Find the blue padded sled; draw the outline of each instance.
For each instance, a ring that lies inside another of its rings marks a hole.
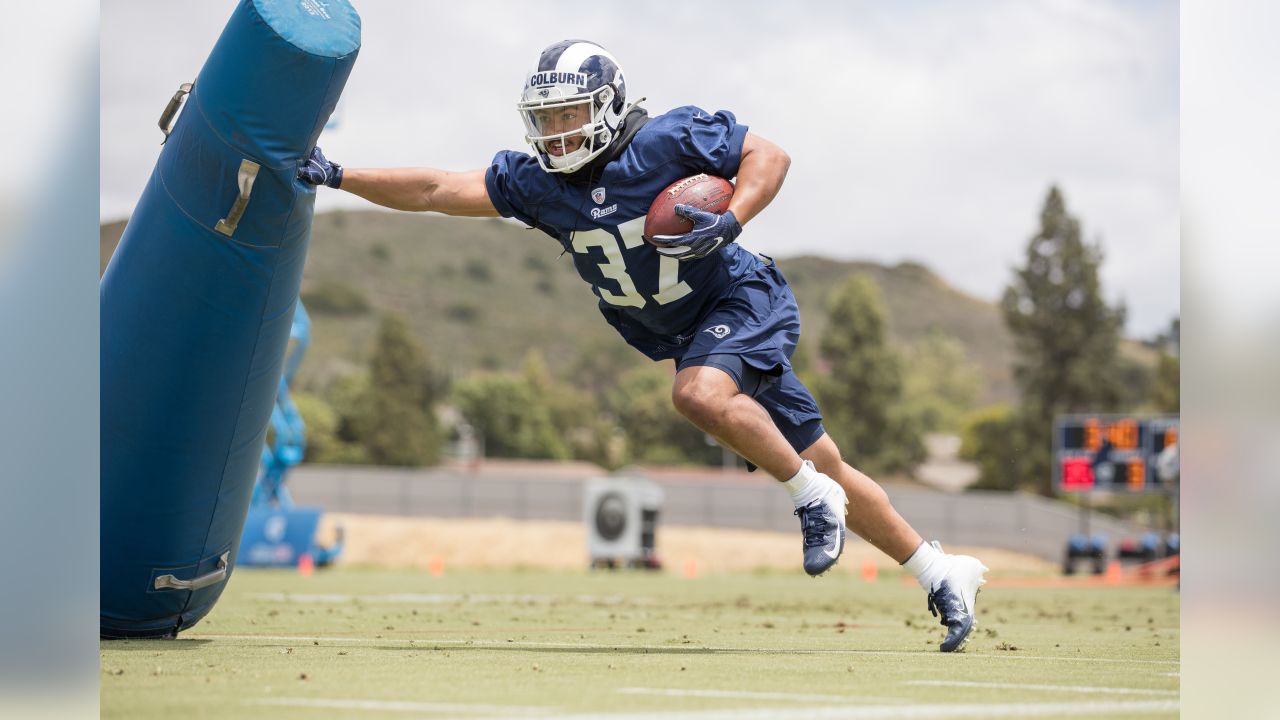
[[[232,572],[281,372],[311,227],[315,190],[294,178],[334,108],[361,45],[359,16],[344,0],[242,0],[200,72],[170,132],[167,127],[179,94],[161,122],[169,137],[101,282],[101,561],[100,630],[103,637],[170,637],[198,622],[214,606]]]

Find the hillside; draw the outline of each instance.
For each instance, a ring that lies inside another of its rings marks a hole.
[[[370,211],[341,211],[316,216],[302,292],[313,317],[313,343],[298,379],[305,386],[322,385],[362,364],[372,342],[379,312],[391,310],[405,315],[435,363],[457,375],[479,368],[512,368],[530,347],[542,348],[551,367],[564,367],[604,353],[627,362],[644,359],[628,351],[599,315],[589,287],[577,278],[570,261],[547,236],[498,219],[481,220]],[[826,323],[825,301],[838,282],[855,270],[870,273],[881,287],[894,340],[908,344],[935,327],[959,340],[985,379],[979,402],[1009,401],[1015,395],[1009,371],[1013,344],[994,305],[959,292],[921,265],[908,262],[894,266],[802,256],[778,260],[794,288],[805,320],[805,346],[812,350]],[[103,224],[100,237],[103,267],[118,241],[124,222]]]

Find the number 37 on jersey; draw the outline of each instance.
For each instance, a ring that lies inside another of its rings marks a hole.
[[[621,239],[602,229],[575,232],[572,244],[575,253],[600,258],[591,249],[599,249],[604,255],[597,267],[602,276],[617,285],[617,292],[585,275],[584,278],[595,285],[602,300],[614,306],[644,308],[650,299],[659,305],[665,305],[680,299],[692,292],[691,286],[679,279],[680,261],[654,252],[645,254],[644,267],[628,267],[626,260],[627,252],[645,243],[639,235],[643,219],[619,225]],[[651,268],[656,259],[656,274]],[[579,273],[584,270],[579,263]]]

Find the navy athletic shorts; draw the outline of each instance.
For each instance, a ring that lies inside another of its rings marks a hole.
[[[800,338],[800,315],[793,293],[778,269],[769,260],[769,265],[737,286],[731,294],[719,302],[704,316],[683,355],[677,359],[677,369],[693,366],[713,366],[729,374],[742,392],[751,396],[767,410],[775,424],[797,452],[805,451],[825,433],[816,400],[792,370],[790,359]]]

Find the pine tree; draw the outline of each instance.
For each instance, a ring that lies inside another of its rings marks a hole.
[[[904,409],[902,362],[888,342],[885,315],[877,286],[869,276],[859,273],[851,276],[836,292],[830,306],[830,321],[819,345],[821,357],[829,365],[829,373],[820,379],[815,389],[823,412],[826,429],[851,463],[868,472],[889,472],[907,470],[924,458],[921,423]]]
[[[360,400],[358,433],[370,461],[377,464],[411,466],[435,464],[439,459],[441,440],[433,410],[435,390],[425,353],[412,336],[406,322],[398,316],[388,315],[383,318],[370,363],[368,383]]]
[[[1062,194],[1055,185],[1049,192],[1040,215],[1040,228],[1027,245],[1024,265],[1016,269],[1013,283],[1006,289],[1001,304],[1004,319],[1014,338],[1018,355],[1013,372],[1021,393],[1021,404],[1016,414],[1027,457],[1027,477],[1010,478],[1010,486],[1030,485],[1047,494],[1051,483],[1050,454],[1053,417],[1065,413],[1115,410],[1124,393],[1120,383],[1118,348],[1125,315],[1123,307],[1109,307],[1103,296],[1098,272],[1103,259],[1100,248],[1082,241],[1080,221],[1069,213]]]

